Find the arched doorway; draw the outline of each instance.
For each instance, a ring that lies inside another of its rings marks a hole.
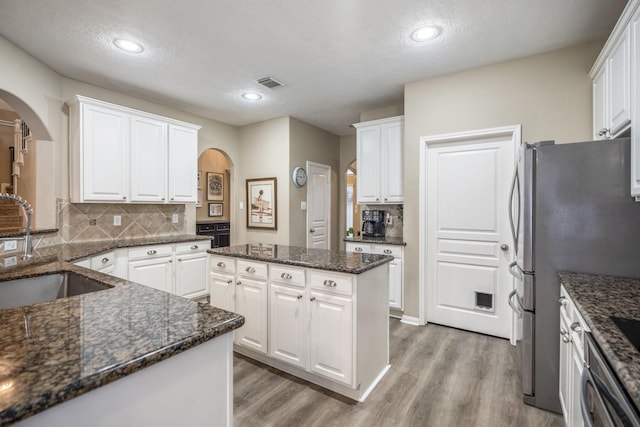
[[[346,233],[347,237],[354,237],[358,236],[361,228],[360,213],[360,209],[357,203],[357,177],[356,160],[353,160],[345,172],[346,196],[345,206],[346,212]]]
[[[196,233],[213,237],[212,247],[230,246],[230,238],[232,211],[231,189],[232,185],[232,163],[228,156],[221,150],[212,148],[205,150],[198,158],[198,202],[196,206]]]

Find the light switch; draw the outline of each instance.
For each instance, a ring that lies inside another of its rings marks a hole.
[[[302,210],[306,210],[307,209],[307,205],[306,201],[301,201],[300,205],[300,209]]]
[[[114,215],[113,220],[113,225],[116,226],[121,226],[121,215]]]
[[[242,210],[244,209],[244,202],[242,201],[240,201],[239,205],[239,209]]]
[[[4,250],[7,251],[16,250],[17,248],[17,241],[15,240],[8,240],[4,242]]]

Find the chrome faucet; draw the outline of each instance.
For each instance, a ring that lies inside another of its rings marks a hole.
[[[31,230],[30,231],[31,223],[31,217],[33,210],[30,204],[25,200],[19,196],[13,194],[7,193],[0,193],[0,199],[12,200],[18,203],[23,209],[27,218],[26,229],[25,234],[24,245],[24,250],[23,254],[22,259],[27,259],[32,258],[33,254],[32,253]]]

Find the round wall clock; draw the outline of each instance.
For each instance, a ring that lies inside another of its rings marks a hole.
[[[307,182],[307,174],[304,168],[303,168],[299,166],[293,169],[292,178],[293,183],[295,187],[300,188],[304,186]]]

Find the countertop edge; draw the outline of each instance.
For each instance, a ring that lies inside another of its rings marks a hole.
[[[368,238],[359,237],[355,238],[342,238],[343,242],[360,243],[379,244],[399,246],[405,246],[408,244],[400,238]]]

